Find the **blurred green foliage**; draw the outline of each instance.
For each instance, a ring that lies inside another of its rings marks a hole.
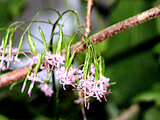
[[[147,110],[144,114],[144,115],[143,119],[146,120],[159,120],[160,118],[160,114],[159,116],[160,112],[159,108],[155,107],[151,107],[151,108]]]
[[[5,24],[7,24],[12,20],[18,17],[22,11],[22,10],[25,6],[26,0],[0,0],[0,27],[3,27],[7,25]]]
[[[157,107],[160,107],[160,82],[156,83],[155,83],[151,89],[138,95],[135,97],[134,98],[134,102],[154,102]]]
[[[158,33],[155,20],[153,20],[148,22],[130,29],[121,33],[110,38],[108,46],[110,46],[109,47],[105,55],[107,61],[108,59],[110,63],[108,63],[107,71],[107,75],[111,78],[112,81],[116,81],[117,83],[113,88],[112,92],[114,93],[113,98],[116,102],[116,103],[122,107],[123,106],[128,106],[130,102],[130,99],[137,94],[149,88],[150,88],[151,84],[159,80],[160,75],[158,69],[158,62],[155,62],[154,55],[153,57],[152,49],[144,48],[147,47],[148,42],[153,40],[155,36],[158,36]],[[132,16],[137,14],[152,7],[152,5],[150,1],[140,0],[136,2],[135,2],[128,0],[122,0],[118,5],[112,12],[110,18],[110,23],[113,24]],[[153,32],[151,34],[151,31],[155,31]]]

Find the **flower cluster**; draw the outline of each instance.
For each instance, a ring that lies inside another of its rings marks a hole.
[[[110,85],[109,81],[110,79],[105,77],[102,75],[100,75],[99,80],[95,80],[95,71],[96,71],[95,67],[93,63],[91,65],[89,74],[88,74],[86,79],[84,79],[84,71],[83,69],[75,68],[72,66],[70,66],[68,70],[66,70],[65,65],[65,58],[62,56],[54,54],[51,54],[51,52],[47,52],[40,68],[42,71],[48,69],[46,70],[50,71],[49,77],[54,70],[55,74],[55,79],[59,81],[60,84],[62,84],[64,90],[66,90],[65,86],[67,85],[71,85],[73,88],[75,90],[81,93],[83,97],[80,101],[78,100],[75,102],[88,102],[90,97],[96,98],[97,100],[101,101],[101,98],[104,98],[106,101],[105,95],[110,93],[111,92],[107,89]],[[39,88],[44,92],[46,96],[51,96],[53,93],[51,82],[46,82],[46,80],[42,80],[42,79],[36,76],[34,76],[34,73],[32,73],[28,76],[28,80],[30,80],[33,82],[38,82],[41,84],[37,87]],[[40,55],[36,55],[38,56],[34,56],[30,61],[29,59],[30,64],[37,64],[38,61],[40,57]]]
[[[110,85],[109,81],[110,79],[105,77],[101,75],[99,80],[96,81],[95,78],[95,68],[93,63],[91,66],[91,68],[90,73],[88,75],[86,79],[84,79],[83,73],[84,71],[82,70],[79,76],[81,77],[79,77],[80,81],[79,79],[79,84],[77,86],[77,90],[83,94],[84,96],[83,102],[84,101],[85,101],[85,105],[86,107],[86,102],[88,101],[87,99],[91,97],[93,97],[100,101],[101,101],[101,99],[103,96],[106,100],[105,95],[110,93],[110,90],[109,92],[108,88]]]
[[[27,56],[24,52],[21,52],[29,58],[28,63],[30,64],[30,68],[28,72],[27,76],[24,81],[21,92],[23,92],[25,88],[27,81],[27,80],[31,81],[28,91],[29,96],[30,96],[34,87],[35,83],[36,83],[40,84],[36,87],[40,88],[40,90],[44,92],[46,96],[52,96],[53,92],[53,87],[52,74],[54,71],[55,78],[63,87],[64,91],[65,90],[67,85],[72,86],[75,91],[79,92],[79,96],[80,98],[75,102],[78,103],[85,102],[85,106],[87,106],[86,103],[90,104],[89,103],[89,100],[91,97],[101,101],[102,98],[105,98],[105,95],[110,93],[109,89],[107,88],[111,85],[109,82],[110,79],[103,76],[101,68],[102,68],[102,64],[101,62],[97,60],[95,52],[94,47],[91,41],[88,40],[86,44],[87,51],[85,60],[84,65],[82,65],[76,68],[72,64],[76,51],[78,48],[74,51],[73,50],[71,55],[71,50],[70,50],[72,39],[69,43],[66,50],[66,56],[61,56],[63,39],[63,35],[62,26],[64,25],[60,25],[59,35],[56,48],[55,54],[54,54],[50,51],[49,53],[49,47],[50,45],[46,43],[45,37],[41,29],[40,28],[40,33],[43,40],[44,46],[44,51],[40,54],[38,54],[37,50],[31,35],[30,30],[28,30],[28,42],[30,46],[33,57],[31,58]],[[12,48],[6,45],[0,46],[0,70],[8,69],[10,65],[10,62],[20,62],[19,58],[15,57],[15,53],[16,54],[18,55],[22,46],[21,45],[17,48]],[[43,72],[46,78],[42,80],[42,76],[40,76],[39,71]],[[4,42],[6,42],[7,45],[7,41]],[[7,36],[6,39],[7,40]]]
[[[52,81],[50,79],[53,71],[55,71],[55,69],[59,69],[57,70],[61,69],[61,66],[64,65],[65,57],[59,55],[53,54],[50,53],[52,52],[46,52],[44,59],[42,62],[41,67],[40,65],[40,70],[44,71],[48,70],[46,71],[49,71],[49,75],[47,80],[42,79],[37,75],[33,74],[35,73],[33,72],[29,75],[27,76],[28,80],[32,81],[33,82],[37,82],[41,84],[37,87],[40,88],[45,94],[45,95],[50,97],[51,95],[52,97],[53,92],[52,85]],[[29,59],[28,63],[29,62],[31,66],[34,65],[36,65],[38,62],[40,58],[40,54],[36,55],[38,56],[34,56],[30,59]],[[28,91],[29,95],[30,95],[33,88],[34,87],[30,87],[30,89]],[[23,86],[22,93],[24,90],[23,91],[24,87]]]
[[[53,93],[52,86],[52,84],[51,84],[43,83],[45,84],[41,84],[37,87],[41,89],[41,91],[43,91],[47,97],[48,96],[51,97]]]
[[[47,79],[42,79],[41,77],[34,73],[36,67],[33,67],[34,71],[33,69],[31,72],[27,77],[28,80],[32,81],[32,82],[28,91],[28,93],[30,96],[35,82],[39,83],[38,88],[45,93],[46,96],[52,96],[53,92],[52,82],[51,78],[53,71],[55,74],[55,79],[61,84],[62,84],[64,90],[66,90],[66,85],[68,85],[72,86],[74,90],[79,92],[80,94],[81,92],[82,97],[77,100],[76,99],[76,103],[85,102],[85,106],[91,97],[95,98],[101,102],[101,98],[105,98],[105,95],[110,93],[111,92],[107,89],[110,85],[109,81],[110,79],[105,77],[102,75],[100,75],[99,80],[95,80],[95,74],[96,70],[94,64],[92,63],[89,69],[91,69],[90,70],[86,78],[84,78],[84,68],[80,69],[81,67],[75,68],[71,64],[67,70],[65,64],[66,64],[65,57],[58,54],[53,54],[50,52],[46,52],[42,62],[40,66],[40,71],[48,71],[48,75]],[[9,48],[7,45],[5,52],[5,56],[0,56],[1,64],[1,69],[7,69],[9,68],[10,62],[14,61],[15,62],[20,62],[20,59],[13,56],[17,53],[17,48],[12,48],[12,52],[11,57],[8,56],[9,52]],[[31,67],[36,66],[41,58],[41,54],[36,54],[38,55],[31,57],[28,61]],[[3,52],[3,47],[0,47],[0,54],[4,53]],[[23,92],[26,85],[25,81],[24,84],[22,88],[22,92]],[[6,67],[5,63],[7,63]]]
[[[20,62],[20,59],[14,56],[17,52],[19,50],[16,48],[12,48],[12,52],[10,58],[8,54],[9,54],[9,46],[6,46],[5,53],[4,57],[3,55],[2,57],[3,52],[3,48],[4,47],[0,46],[0,56],[1,54],[0,58],[0,62],[1,60],[0,65],[0,69],[2,70],[9,69],[10,65],[10,64],[12,61],[15,62]]]

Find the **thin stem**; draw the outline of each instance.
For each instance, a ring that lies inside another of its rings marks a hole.
[[[86,18],[85,29],[86,31],[85,36],[88,36],[91,30],[91,14],[92,8],[93,0],[88,0],[87,5],[87,13]]]
[[[93,0],[86,0],[88,1],[87,4],[87,13],[85,21],[85,31],[84,36],[87,38],[89,36],[91,29],[91,14],[92,8]],[[82,37],[82,42],[86,41],[85,40],[83,36]],[[84,47],[85,47],[85,46],[84,45]]]

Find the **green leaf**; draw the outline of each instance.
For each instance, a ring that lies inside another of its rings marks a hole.
[[[44,59],[46,54],[46,53],[45,49],[44,51],[41,55],[36,65],[35,72],[34,71],[34,76],[35,78],[37,74]]]
[[[155,107],[151,107],[151,108],[146,111],[145,111],[144,115],[143,119],[144,117],[144,120],[160,120],[160,112],[159,108]]]
[[[98,81],[100,77],[99,71],[99,67],[98,60],[96,59],[94,59],[95,72],[95,81]]]
[[[86,79],[89,72],[90,72],[90,68],[92,60],[92,55],[91,46],[88,46],[86,55],[84,65],[84,79]]]
[[[28,30],[28,42],[31,49],[31,50],[36,57],[37,54],[37,50],[31,35],[30,30]]]
[[[71,44],[76,36],[78,32],[78,30],[73,36],[69,43],[67,47],[65,61],[65,69],[67,72],[72,62],[74,57],[77,50],[77,48],[72,54],[70,58],[70,50]]]
[[[105,74],[105,62],[103,58],[101,57],[99,61],[100,69],[99,67],[100,71],[100,74],[103,75]]]
[[[139,94],[135,97],[134,97],[133,101],[136,102],[155,102],[156,104],[154,105],[160,106],[160,82],[157,83],[155,83],[152,88],[152,89],[149,90],[140,94]]]
[[[10,120],[5,116],[0,114],[0,119],[3,120]]]
[[[21,34],[23,35],[21,36],[19,44],[18,49],[16,56],[17,58],[19,54],[23,43],[24,37],[25,34]]]
[[[5,34],[4,38],[2,40],[1,46],[3,46],[3,50],[2,57],[4,57],[6,48],[7,46],[8,41],[10,32],[10,27],[8,27]]]
[[[39,30],[41,37],[42,38],[45,49],[47,49],[47,45],[44,34],[40,26],[39,25]]]
[[[60,27],[59,34],[59,36],[57,46],[56,54],[60,55],[61,54],[62,46],[63,38],[63,34],[62,25],[58,26]]]
[[[12,51],[12,47],[14,36],[15,29],[14,28],[11,32],[9,40],[9,51],[8,56],[11,57]]]
[[[143,93],[136,96],[134,99],[135,102],[152,102],[156,100],[158,98],[160,98],[159,95],[160,97],[160,91],[150,91]]]

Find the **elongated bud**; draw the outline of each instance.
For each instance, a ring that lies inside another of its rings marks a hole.
[[[36,57],[37,54],[37,50],[31,35],[30,30],[28,30],[28,42],[31,49],[31,50]]]
[[[65,63],[65,71],[66,73],[69,69],[69,67],[70,67],[73,60],[76,52],[78,49],[74,50],[74,51],[71,56],[70,58],[70,53],[71,55],[70,50],[71,44],[77,34],[77,31],[74,36],[72,38],[68,45],[66,52]]]
[[[63,37],[62,25],[60,25],[59,36],[57,46],[56,54],[59,55],[61,54],[62,47]]]
[[[91,63],[92,59],[92,52],[90,46],[88,46],[88,50],[87,50],[84,64],[84,79],[86,79],[88,74],[89,74],[90,70]]]
[[[103,76],[105,71],[105,66],[104,59],[101,57],[99,61],[99,66],[100,76]]]
[[[15,30],[12,30],[11,35],[10,33],[9,44],[9,51],[8,56],[11,57],[12,51],[12,45],[14,37],[14,34]]]
[[[17,58],[19,54],[23,43],[24,38],[24,34],[23,34],[20,39],[20,40],[17,53],[16,56]]]
[[[39,25],[39,30],[41,37],[42,38],[45,49],[47,49],[47,45],[44,34],[40,26]]]
[[[21,91],[21,93],[23,93],[26,86],[27,80],[28,80],[27,75],[28,77],[31,73],[33,68],[33,65],[32,65],[28,72],[23,84]]]
[[[31,97],[32,90],[34,86],[34,82],[33,81],[30,85],[28,92],[29,97]]]
[[[35,78],[37,74],[39,69],[40,69],[40,67],[45,57],[46,53],[45,49],[44,51],[41,55],[39,59],[37,65],[36,63],[35,73],[34,71],[34,76]]]
[[[10,30],[10,28],[7,28],[6,33],[2,42],[3,46],[2,44],[3,50],[2,57],[4,57],[5,53],[5,51],[7,44],[9,36]]]

